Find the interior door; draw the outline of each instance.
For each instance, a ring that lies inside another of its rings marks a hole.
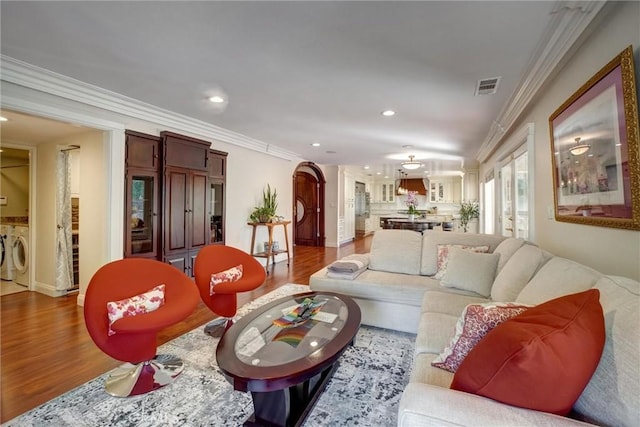
[[[295,225],[296,229],[295,236],[295,245],[318,246],[318,181],[316,177],[306,172],[298,171],[295,176],[296,217]]]
[[[503,236],[520,238],[525,239],[529,239],[529,189],[528,152],[524,149],[520,149],[502,163],[500,171],[501,205],[501,231]]]

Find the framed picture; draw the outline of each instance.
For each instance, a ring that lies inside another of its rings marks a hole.
[[[605,66],[566,101],[549,117],[554,193],[555,218],[559,221],[636,230],[640,230],[640,154],[638,124],[638,109],[632,46],[629,46]]]

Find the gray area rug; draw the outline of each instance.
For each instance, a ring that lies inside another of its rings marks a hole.
[[[120,426],[124,427],[139,426],[239,426],[254,411],[249,393],[236,392],[217,369],[215,354],[218,339],[204,334],[202,326],[160,347],[158,353],[176,355],[185,361],[185,369],[173,384],[145,395],[126,398],[110,397],[104,390],[105,374],[42,405],[4,424],[6,426]],[[414,349],[415,335],[363,326],[356,337],[355,345],[348,349],[340,359],[340,365],[305,422],[304,426],[395,426],[401,393],[408,382]],[[238,317],[263,304],[286,295],[308,291],[309,287],[301,285],[285,285],[280,288],[242,307],[238,312]]]

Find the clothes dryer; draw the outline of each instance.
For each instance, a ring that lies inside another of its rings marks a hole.
[[[0,276],[2,280],[12,281],[14,277],[14,271],[12,251],[13,247],[13,226],[2,224],[0,227],[0,247],[1,251]]]
[[[30,282],[29,277],[29,226],[15,226],[14,228],[14,236],[12,258],[15,271],[14,279],[15,283],[26,286],[29,286]]]

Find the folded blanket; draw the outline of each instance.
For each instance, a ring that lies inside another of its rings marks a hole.
[[[369,258],[367,255],[363,255],[353,254],[336,261],[328,266],[327,269],[332,272],[337,273],[354,273],[360,270],[368,268],[369,262]]]
[[[364,267],[354,272],[336,272],[329,270],[327,272],[327,277],[330,278],[348,280],[353,280],[357,277],[368,268]]]

